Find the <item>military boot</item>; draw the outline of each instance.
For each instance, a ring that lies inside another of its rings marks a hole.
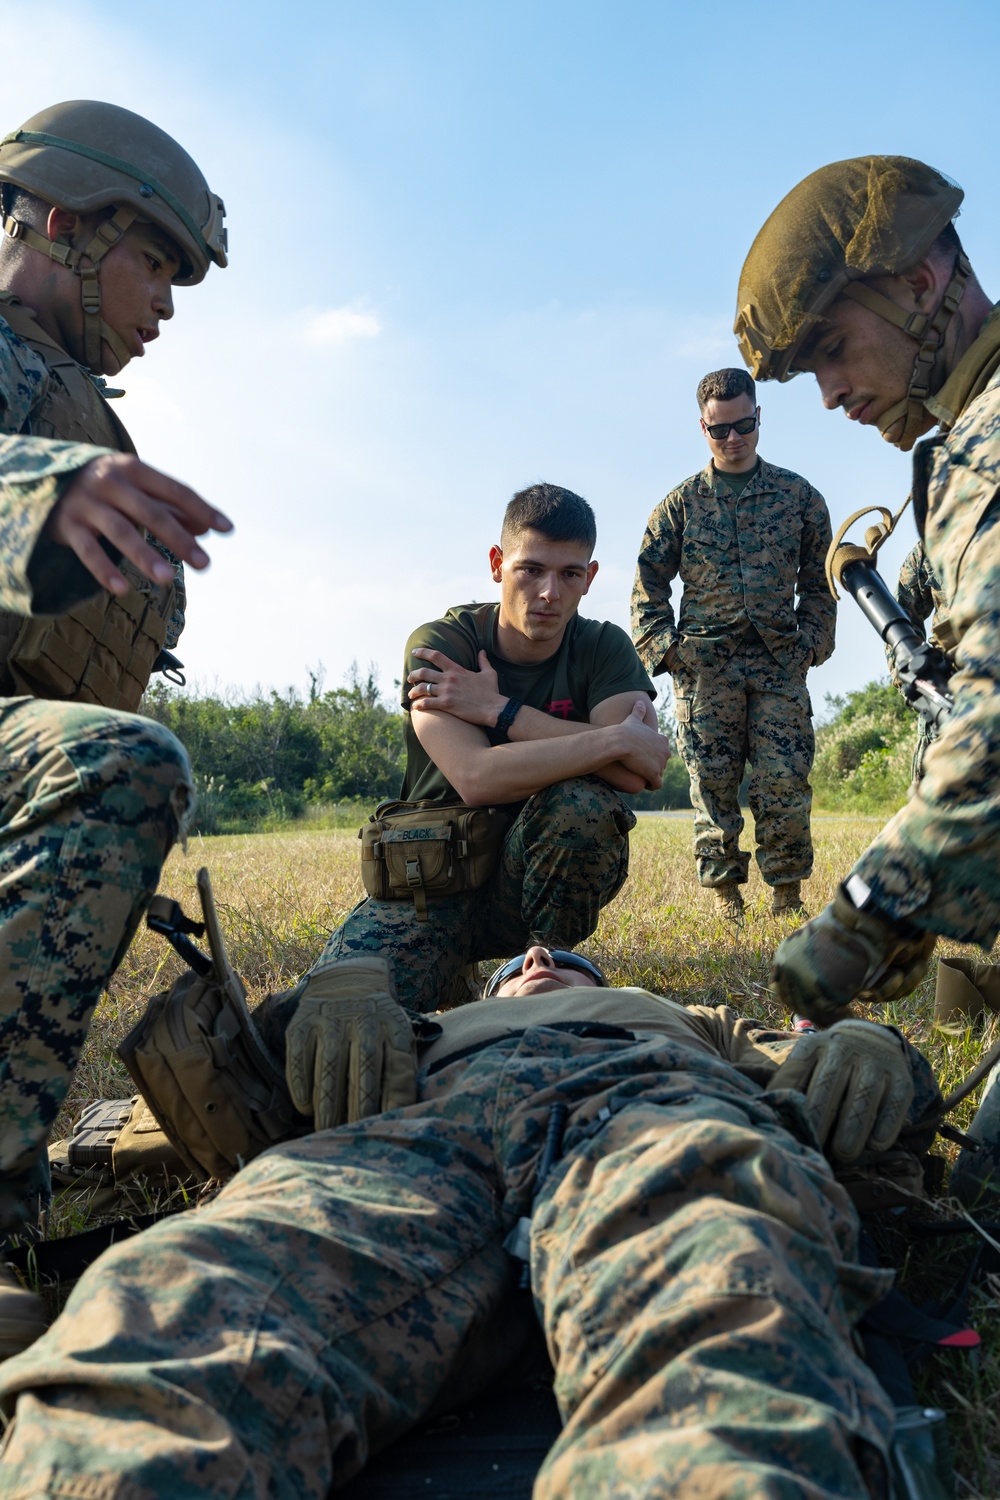
[[[723,919],[738,926],[744,922],[745,906],[739,881],[727,881],[712,888],[717,910]]]
[[[805,915],[805,909],[801,896],[801,883],[796,881],[779,884],[772,889],[772,915]]]
[[[10,1358],[28,1348],[46,1329],[48,1322],[43,1305],[35,1294],[22,1287],[10,1267],[0,1266],[0,1361]]]

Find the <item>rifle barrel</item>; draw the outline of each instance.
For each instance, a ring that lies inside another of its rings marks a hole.
[[[903,610],[874,565],[862,560],[855,560],[845,565],[840,576],[843,585],[885,642],[894,650],[901,645],[912,651],[924,645],[924,638]]]

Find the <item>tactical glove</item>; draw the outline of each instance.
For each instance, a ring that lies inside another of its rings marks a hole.
[[[846,1020],[825,1031],[811,1033],[798,1040],[769,1083],[770,1089],[793,1089],[805,1095],[807,1113],[826,1152],[839,1162],[850,1163],[865,1151],[887,1151],[895,1142],[906,1119],[915,1092],[907,1049],[900,1035],[891,1029],[860,1020]]]
[[[855,999],[884,1003],[909,993],[926,973],[936,940],[931,933],[904,934],[876,910],[857,908],[842,884],[833,901],[818,915],[784,939],[775,954],[771,974],[772,993],[791,1013],[803,1015],[824,1027],[844,1017],[846,1007]]]
[[[286,1078],[293,1103],[300,1112],[313,1116],[316,1130],[323,1130],[416,1102],[416,1046],[410,1022],[397,1000],[386,960],[374,954],[338,961],[305,981],[301,998],[286,1033]]]

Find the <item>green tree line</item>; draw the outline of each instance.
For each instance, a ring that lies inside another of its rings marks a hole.
[[[141,711],[170,728],[187,747],[199,796],[195,825],[204,834],[271,827],[317,813],[345,823],[359,820],[359,811],[399,792],[404,758],[401,712],[384,700],[373,672],[363,677],[353,668],[346,685],[326,692],[315,675],[307,698],[295,691],[197,696],[157,683],[146,692]]]
[[[189,750],[198,790],[197,829],[205,834],[266,829],[307,817],[345,827],[361,821],[377,802],[398,795],[404,764],[402,713],[382,695],[373,671],[363,676],[354,668],[344,686],[326,691],[316,676],[306,697],[296,691],[196,696],[157,682],[145,695],[143,712],[172,729]],[[874,682],[843,697],[827,698],[827,719],[817,729],[817,751],[812,780],[816,805],[827,810],[889,815],[906,799],[917,722],[896,690],[886,683]],[[662,789],[626,799],[638,810],[690,807],[689,778],[676,752],[667,765]],[[668,705],[659,710],[660,727],[675,742],[677,730]]]
[[[815,803],[827,810],[889,816],[905,802],[911,779],[911,763],[917,735],[917,718],[891,683],[874,681],[843,696],[827,696],[827,719],[817,728],[816,753],[812,777]]]

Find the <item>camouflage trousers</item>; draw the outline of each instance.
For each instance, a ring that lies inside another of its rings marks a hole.
[[[568,1106],[563,1157],[545,1179],[530,1225],[533,1308],[545,1330],[564,1427],[535,1482],[535,1500],[578,1497],[766,1500],[876,1495],[892,1427],[892,1407],[852,1346],[851,1326],[887,1289],[891,1274],[857,1264],[857,1216],[811,1139],[796,1093],[766,1094],[722,1060],[663,1038],[585,1038],[538,1026],[425,1074],[417,1105],[281,1145],[251,1162],[209,1205],[166,1221],[104,1255],[81,1279],[58,1322],[28,1352],[0,1366],[0,1402],[16,1414],[1,1464],[5,1500],[63,1496],[168,1500],[225,1495],[234,1500],[320,1500],[361,1470],[370,1456],[420,1421],[448,1390],[469,1399],[504,1360],[526,1299],[502,1240],[531,1205],[552,1103]]]
[[[139,717],[82,704],[20,698],[0,700],[0,1228],[9,1227],[23,1214],[23,1186],[44,1150],[48,1133],[68,1089],[96,1002],[124,953],[156,885],[165,856],[186,822],[193,794],[187,755],[169,730]]]
[[[678,728],[678,747],[691,779],[691,796],[695,811],[694,849],[699,882],[706,887],[747,880],[749,854],[739,848],[744,822],[737,796],[747,761],[751,767],[748,801],[755,820],[756,858],[764,880],[771,886],[807,879],[812,872],[813,856],[810,823],[812,793],[809,778],[814,752],[811,706],[802,671],[785,672],[761,643],[740,645],[720,672],[707,677],[677,665],[673,672]]]
[[[364,899],[332,934],[311,973],[358,952],[375,951],[393,959],[397,994],[406,1008],[424,1013],[454,1000],[463,969],[472,962],[521,953],[531,938],[552,946],[571,949],[595,931],[601,910],[622,887],[628,872],[628,834],[636,819],[615,791],[597,777],[587,776],[559,782],[530,797],[508,831],[496,873],[481,890],[454,897],[428,898],[428,921],[419,922],[412,901]]]

